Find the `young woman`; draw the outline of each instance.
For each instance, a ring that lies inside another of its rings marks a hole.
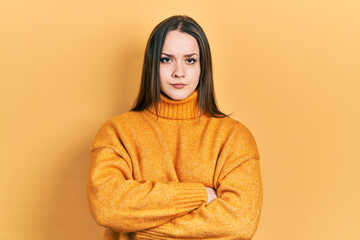
[[[214,94],[210,48],[205,34],[201,28],[192,18],[185,16],[174,16],[165,20],[155,27],[147,43],[144,60],[141,85],[137,100],[130,112],[115,116],[105,122],[96,135],[91,150],[91,159],[88,177],[88,197],[91,213],[98,224],[105,227],[104,240],[133,239],[251,239],[257,229],[262,203],[262,182],[260,173],[259,154],[254,138],[248,128],[238,121],[221,112],[217,107]]]

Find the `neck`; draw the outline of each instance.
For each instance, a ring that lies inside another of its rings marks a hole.
[[[161,100],[158,104],[158,116],[163,118],[172,119],[190,119],[198,117],[200,113],[198,111],[198,94],[199,96],[198,90],[196,90],[185,99],[181,100],[174,100],[161,93]],[[154,106],[151,106],[147,109],[154,114],[156,114],[156,110]]]

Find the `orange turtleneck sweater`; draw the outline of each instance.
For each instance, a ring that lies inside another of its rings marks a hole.
[[[105,227],[103,240],[142,239],[251,239],[257,230],[262,203],[262,182],[260,173],[259,154],[254,138],[248,128],[241,123],[229,117],[215,118],[202,114],[200,119],[197,111],[198,91],[194,91],[187,99],[176,101],[162,95],[158,108],[158,119],[153,107],[140,112],[129,112],[112,117],[102,125],[95,137],[92,145],[87,188],[90,211],[98,224]],[[218,197],[208,204],[206,187],[215,188]]]

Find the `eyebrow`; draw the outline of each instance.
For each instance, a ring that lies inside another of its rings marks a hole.
[[[186,57],[190,57],[194,55],[199,55],[196,53],[192,53],[188,54],[183,55]],[[169,57],[174,57],[174,55],[165,53],[160,53],[163,54]]]

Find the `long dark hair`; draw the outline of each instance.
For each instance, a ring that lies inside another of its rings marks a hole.
[[[200,114],[203,112],[213,117],[217,117],[219,118],[229,116],[221,112],[218,108],[216,102],[214,90],[212,68],[212,64],[210,48],[207,38],[203,30],[195,20],[185,15],[175,15],[164,20],[155,27],[148,40],[145,52],[141,81],[140,91],[131,111],[141,111],[153,105],[157,113],[157,104],[161,101],[160,94],[160,85],[159,68],[162,48],[166,36],[169,31],[176,30],[189,34],[197,40],[200,52],[200,64],[201,70],[199,83],[196,89],[199,91],[199,109],[201,109]]]

